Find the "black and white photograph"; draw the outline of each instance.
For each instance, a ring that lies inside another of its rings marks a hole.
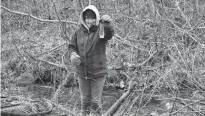
[[[1,56],[1,76],[0,81],[1,93],[0,91],[1,101],[0,106],[1,116],[205,116],[205,0],[1,0]]]

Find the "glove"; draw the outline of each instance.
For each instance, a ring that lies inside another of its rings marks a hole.
[[[70,59],[72,64],[75,65],[80,65],[81,61],[80,58],[81,58],[76,52],[72,52],[71,55]]]
[[[111,16],[107,15],[103,15],[101,18],[101,21],[107,23],[108,23],[112,22],[112,20]]]

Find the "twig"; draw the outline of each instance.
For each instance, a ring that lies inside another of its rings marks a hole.
[[[36,20],[43,22],[55,23],[59,23],[59,20],[52,20],[42,19],[32,15],[20,12],[11,10],[3,6],[1,6],[1,8],[11,13],[17,14],[20,15],[28,16]],[[79,24],[77,22],[69,21],[61,21],[65,23],[69,23],[77,25]]]
[[[187,22],[188,24],[191,28],[191,25],[188,19],[183,12],[179,6],[179,2],[177,0],[176,5],[177,9],[179,10],[181,14],[184,18],[186,20],[186,24]]]
[[[63,105],[53,103],[55,107],[59,108],[67,113],[71,114],[68,116],[72,115],[70,116],[78,116],[76,113],[71,111],[66,108],[64,107],[66,106],[61,106]]]
[[[174,68],[175,67],[177,62],[176,62],[169,68],[171,69],[167,69],[163,75],[160,75],[158,74],[160,77],[157,81],[154,87],[150,93],[150,95],[151,97],[149,97],[149,98],[142,108],[147,104],[148,104],[149,101],[154,93],[155,92],[158,85],[160,84],[162,78],[163,80],[166,76],[167,78],[167,76]],[[144,116],[147,114],[142,115]],[[149,95],[145,96],[148,97],[148,96]]]
[[[54,10],[59,21],[61,25],[63,33],[66,38],[66,40],[67,40],[70,41],[68,36],[66,32],[66,24],[64,27],[63,23],[60,18],[57,12],[55,3],[53,1]],[[68,41],[66,41],[66,42],[67,42]]]
[[[10,37],[13,35],[11,35],[11,31],[10,29],[9,38],[11,39],[13,40],[11,40],[16,49],[16,50],[21,58],[24,60],[25,60],[25,59],[21,53],[20,52],[15,42],[14,43],[14,38]]]
[[[191,106],[187,106],[188,109],[192,110],[192,113],[196,113],[197,116],[204,116],[204,114],[200,112],[195,110],[196,109],[189,107]],[[182,101],[180,101],[181,104],[185,106],[188,105]]]
[[[177,91],[176,96],[174,100],[174,103],[172,105],[171,112],[170,110],[169,116],[171,116],[172,111],[173,113],[174,107],[175,106],[177,99],[178,93]]]
[[[62,86],[66,84],[69,76],[69,74],[65,76],[64,75],[63,73],[63,77],[65,77],[65,81],[64,79],[63,82],[59,85],[57,90],[56,91],[52,99],[50,100],[56,103],[56,100],[60,91],[62,87]]]
[[[142,24],[153,20],[151,19],[140,19],[135,17],[131,17],[131,16],[120,13],[114,13],[116,14],[112,14],[112,15],[120,17],[125,17],[135,21],[139,21],[137,22],[143,21]]]
[[[185,101],[192,102],[196,102],[200,104],[204,104],[205,106],[205,103],[199,102],[198,101],[198,100],[186,99],[181,98],[177,97],[171,97],[173,98],[168,98],[158,99],[156,100],[169,101],[175,101],[173,100],[177,99],[177,101]],[[204,100],[199,100],[201,101],[202,101]]]
[[[89,5],[93,4],[91,2],[91,0],[89,0]]]
[[[57,67],[66,69],[66,67],[60,64],[53,63],[45,60],[38,59],[31,55],[25,50],[23,51],[31,58],[37,61],[46,63]]]
[[[82,0],[79,0],[79,1],[81,5],[82,9],[84,9],[84,4],[80,1]]]
[[[68,44],[66,42],[58,46],[47,51],[40,54],[33,56],[35,57],[39,57],[43,55],[48,54],[66,45]]]
[[[125,39],[123,42],[123,38],[118,35],[115,34],[114,36],[116,37],[116,41],[117,39],[118,41],[130,46],[131,47],[138,49],[142,51],[150,52],[148,51],[150,50],[146,50],[135,46],[130,44],[131,43],[125,42]]]
[[[197,80],[195,74],[196,76],[195,72],[189,73],[191,72],[186,73],[191,76],[189,77],[192,77],[194,81],[193,83],[194,83],[200,88],[204,91],[205,91],[205,86],[199,83]],[[203,76],[199,76],[202,78],[203,78]],[[193,76],[193,74],[194,74],[194,75]]]
[[[197,114],[199,113],[202,115],[200,116],[204,116],[205,114],[201,114],[203,112],[205,112],[205,110],[201,110],[197,111],[179,111],[179,113],[196,113]],[[199,116],[198,114],[197,116]]]
[[[163,75],[159,75],[160,77],[157,81],[154,87],[150,93],[151,93],[150,97],[151,96],[148,101],[147,101],[143,107],[148,103],[155,91],[158,85],[160,84],[162,78],[163,80],[166,76],[167,78],[167,76],[175,67],[177,62],[176,62],[169,68],[171,69],[167,69]],[[144,116],[147,114],[142,115]],[[146,98],[148,96],[147,94]]]
[[[174,44],[176,48],[178,53],[182,60],[187,70],[188,70],[187,63],[186,65],[185,59],[182,55],[181,51],[179,49],[177,44],[173,38],[174,42]]]
[[[180,32],[188,34],[191,38],[195,41],[204,49],[205,49],[205,45],[201,43],[196,39],[198,37],[194,34],[193,33],[194,36],[191,35],[193,34],[191,34],[187,31],[180,28],[170,20],[168,18],[167,21],[168,21]]]
[[[196,38],[198,38],[197,35],[189,33],[190,32],[186,32],[186,34],[187,34],[195,41],[204,49],[205,49],[205,45],[199,42]]]
[[[200,102],[200,100],[197,101],[186,105],[180,109],[170,114],[172,115],[177,113],[183,109],[187,107],[196,103]]]
[[[202,15],[195,25],[190,29],[187,31],[189,32],[193,30],[195,28],[200,28],[198,27],[197,27],[202,19],[203,17],[203,15]]]

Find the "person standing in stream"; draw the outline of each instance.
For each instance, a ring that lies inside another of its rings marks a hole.
[[[108,15],[103,15],[100,20],[99,10],[93,5],[88,5],[82,12],[80,16],[81,25],[79,29],[74,33],[71,39],[71,41],[68,47],[70,54],[69,56],[72,64],[76,66],[76,70],[78,77],[79,86],[81,97],[81,104],[82,116],[85,116],[91,114],[98,115],[102,116],[102,105],[101,101],[102,93],[107,74],[107,60],[105,52],[106,52],[106,43],[113,37],[114,33],[113,27],[112,24],[112,18]]]

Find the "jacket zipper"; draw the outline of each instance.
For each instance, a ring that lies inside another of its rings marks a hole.
[[[85,63],[84,70],[86,80],[87,78],[87,73],[86,68],[87,70],[86,66],[87,68],[87,61],[86,63],[87,58],[86,54],[87,50],[87,45],[86,47],[89,37],[89,29],[88,31],[88,35],[86,41],[85,39],[84,48],[85,52],[84,53],[84,65]]]

